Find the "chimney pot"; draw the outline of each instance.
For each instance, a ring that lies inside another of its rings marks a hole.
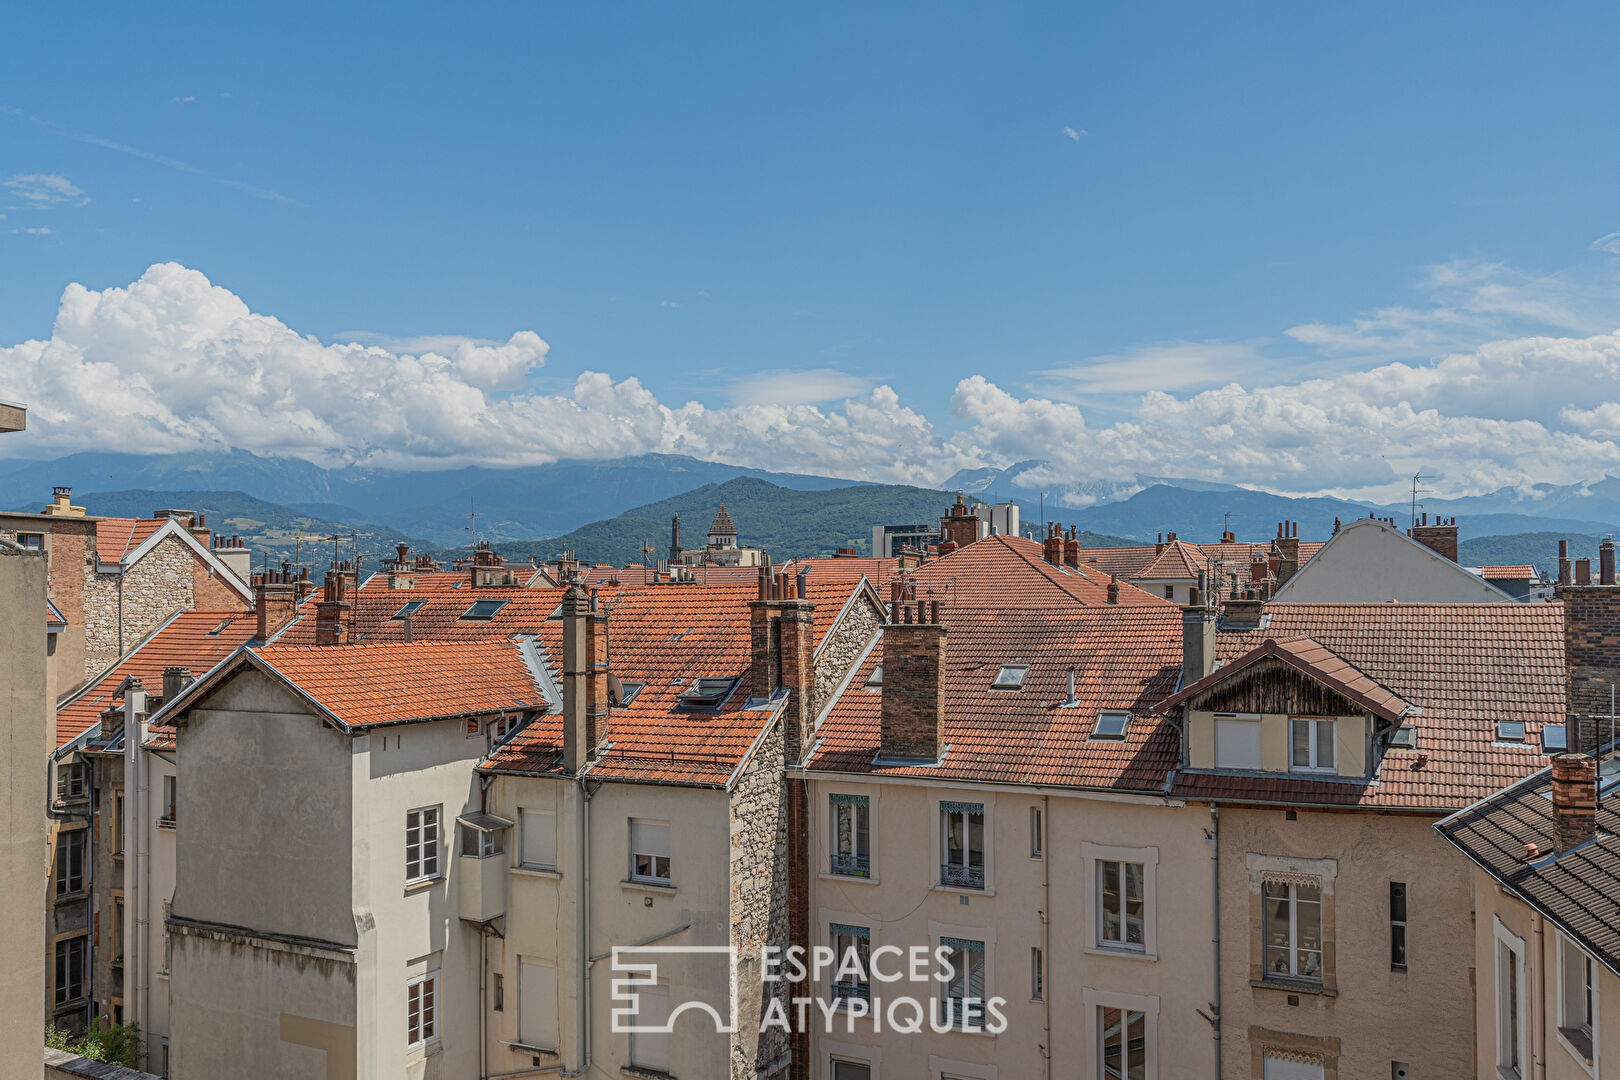
[[[1600,585],[1614,585],[1616,581],[1615,547],[1612,538],[1604,538],[1599,547]]]
[[[1576,586],[1589,586],[1591,582],[1591,561],[1588,557],[1575,560],[1575,570]]]
[[[193,680],[191,668],[182,666],[170,666],[164,668],[162,680],[162,698],[165,705],[173,701]]]
[[[1116,576],[1111,575],[1107,588],[1107,604],[1118,604],[1119,600],[1119,583]]]

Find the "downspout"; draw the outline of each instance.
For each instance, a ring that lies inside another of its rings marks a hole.
[[[147,1034],[149,1030],[149,914],[150,850],[148,840],[149,771],[147,757],[143,747],[145,730],[146,694],[139,686],[126,687],[124,732],[126,773],[126,820],[121,824],[126,850],[132,843],[134,873],[126,875],[135,895],[131,904],[126,896],[126,920],[132,922],[132,932],[126,934],[126,947],[132,954],[126,963],[126,976],[133,974],[133,1021],[139,1025],[143,1036],[142,1055],[148,1057],[150,1044]],[[126,869],[132,864],[126,855]]]
[[[1211,1003],[1212,1016],[1206,1018],[1210,1022],[1213,1033],[1214,1055],[1214,1079],[1221,1080],[1222,1073],[1221,986],[1220,923],[1219,860],[1219,832],[1218,807],[1213,801],[1210,805],[1210,827],[1208,831],[1212,868],[1211,886],[1212,890],[1212,950],[1214,962],[1213,975],[1213,999]]]
[[[1052,1080],[1051,1016],[1049,966],[1051,956],[1050,945],[1050,866],[1051,854],[1047,849],[1046,839],[1050,831],[1049,796],[1042,795],[1041,839],[1043,870],[1043,906],[1041,914],[1042,930],[1042,980],[1041,993],[1043,1008],[1043,1055],[1046,1080]],[[1073,668],[1068,676],[1073,679]]]
[[[590,1070],[590,997],[591,993],[589,943],[590,857],[589,805],[591,794],[586,776],[579,776],[578,780],[581,797],[578,819],[578,845],[577,862],[580,883],[579,914],[576,923],[579,1006],[577,1016],[578,1066],[560,1074],[566,1077],[579,1077]]]
[[[479,1000],[479,1072],[480,1080],[487,1080],[487,1011],[486,994],[489,978],[487,948],[487,936],[481,926],[479,929],[481,958]]]
[[[1535,1009],[1538,1015],[1538,1037],[1534,1046],[1530,1048],[1533,1066],[1540,1076],[1545,1080],[1547,1065],[1546,1055],[1547,1037],[1547,1020],[1545,975],[1546,965],[1545,921],[1540,912],[1535,912],[1536,958],[1538,990]]]

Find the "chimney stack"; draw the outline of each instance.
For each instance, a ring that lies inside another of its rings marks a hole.
[[[1065,565],[1078,570],[1080,566],[1080,554],[1081,546],[1077,538],[1077,527],[1070,526],[1067,538],[1063,542],[1063,561]]]
[[[1572,584],[1572,566],[1569,554],[1569,541],[1561,538],[1558,542],[1558,561],[1557,584],[1562,585]]]
[[[944,675],[946,628],[940,621],[937,601],[929,608],[918,602],[918,622],[909,621],[911,610],[904,607],[895,620],[883,626],[883,681],[880,707],[881,729],[880,757],[892,759],[938,761],[944,745]],[[932,621],[922,622],[923,611],[928,610]],[[902,613],[907,621],[898,621]]]
[[[1116,576],[1111,575],[1107,588],[1107,603],[1112,605],[1119,603],[1119,583]]]
[[[1064,558],[1065,543],[1061,525],[1056,523],[1048,524],[1048,532],[1042,546],[1042,554],[1045,561],[1054,566],[1062,565]]]
[[[1592,585],[1591,574],[1591,562],[1589,558],[1580,558],[1575,561],[1575,585],[1580,586],[1588,586]]]
[[[162,679],[162,701],[166,705],[173,701],[194,680],[190,668],[182,666],[169,666],[164,668]]]
[[[947,516],[940,518],[942,539],[941,554],[945,554],[945,544],[953,544],[952,551],[976,542],[979,537],[979,519],[973,515],[959,493]]]
[[[1458,529],[1455,518],[1436,517],[1431,524],[1425,514],[1421,520],[1421,524],[1416,523],[1407,533],[1413,539],[1453,562],[1458,560]]]
[[[1183,609],[1183,666],[1182,685],[1186,686],[1210,674],[1214,668],[1216,645],[1216,624],[1215,611],[1202,603],[1203,597],[1195,592],[1191,603]]]
[[[1596,758],[1576,753],[1561,753],[1553,757],[1551,769],[1551,795],[1554,811],[1557,847],[1560,852],[1566,851],[1596,836]]]
[[[1299,555],[1298,522],[1281,522],[1278,527],[1278,535],[1274,542],[1274,547],[1277,553],[1278,561],[1276,577],[1278,586],[1284,583],[1298,571],[1300,564]]]
[[[562,644],[563,684],[564,771],[575,776],[598,755],[608,733],[609,677],[606,661],[606,618],[597,609],[596,600],[577,582],[565,591],[562,603],[563,640]]]
[[[1604,538],[1599,547],[1600,585],[1612,585],[1616,584],[1615,548],[1612,538]]]
[[[809,748],[815,720],[814,682],[815,678],[814,649],[813,603],[805,598],[803,574],[798,578],[800,589],[797,599],[785,599],[777,604],[777,668],[781,684],[790,694],[784,715],[786,750],[790,763],[802,761]]]
[[[255,613],[257,617],[256,635],[259,641],[266,641],[296,616],[298,599],[296,587],[287,568],[280,570],[271,570],[254,576],[253,583]]]
[[[67,486],[55,486],[53,491],[51,504],[44,509],[43,514],[50,516],[62,516],[85,517],[85,507],[71,505],[71,488]]]

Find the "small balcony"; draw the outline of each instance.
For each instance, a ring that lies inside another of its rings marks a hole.
[[[457,862],[457,875],[459,879],[459,918],[470,922],[486,923],[505,914],[508,861],[505,851],[505,835],[513,822],[485,813],[463,815],[458,819],[461,847]]]
[[[836,853],[831,856],[830,873],[834,875],[862,878],[870,878],[870,860],[868,855],[842,854]]]
[[[985,886],[983,866],[968,866],[946,863],[941,866],[940,884],[951,887],[982,890]]]

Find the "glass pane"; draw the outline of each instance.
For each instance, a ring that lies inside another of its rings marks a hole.
[[[1123,940],[1121,923],[1122,913],[1120,894],[1120,864],[1115,862],[1104,862],[1099,864],[1102,880],[1101,890],[1102,926],[1102,940],[1118,942]]]
[[[853,854],[854,836],[853,807],[847,804],[834,804],[835,830],[835,850],[840,854]]]
[[[1132,1011],[1126,1014],[1126,1027],[1125,1036],[1127,1064],[1126,1074],[1127,1080],[1146,1080],[1145,1063],[1146,1036],[1145,1013]]]
[[[1336,727],[1334,721],[1318,721],[1316,725],[1317,741],[1317,756],[1316,765],[1324,769],[1334,767],[1335,763],[1335,735]]]
[[[1124,1035],[1120,1010],[1109,1008],[1102,1008],[1098,1010],[1099,1022],[1099,1045],[1101,1049],[1101,1065],[1102,1075],[1110,1080],[1120,1080],[1124,1077],[1123,1044]]]
[[[983,836],[984,822],[982,815],[969,815],[968,819],[969,833],[969,865],[981,868],[984,864],[984,840]]]
[[[947,827],[947,848],[948,862],[953,865],[958,866],[964,865],[965,822],[964,815],[957,813],[946,813]]]
[[[1307,767],[1311,766],[1309,741],[1310,733],[1310,727],[1309,722],[1296,720],[1291,723],[1292,741],[1292,764],[1298,767]]]

